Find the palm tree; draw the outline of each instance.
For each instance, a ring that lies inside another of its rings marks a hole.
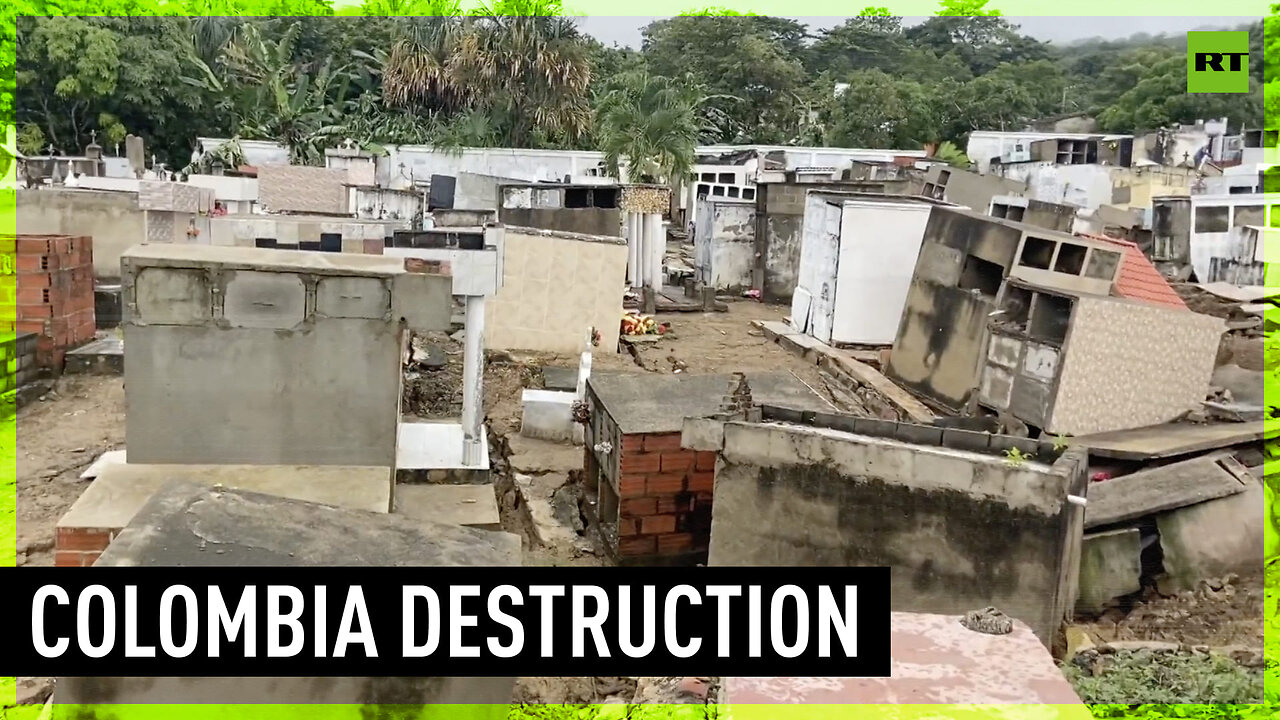
[[[608,171],[616,177],[624,160],[628,168],[628,179],[632,182],[657,183],[674,183],[686,179],[692,172],[697,146],[710,130],[700,119],[699,108],[707,99],[689,76],[678,79],[652,75],[643,70],[628,72],[611,79],[597,102],[595,135]]]

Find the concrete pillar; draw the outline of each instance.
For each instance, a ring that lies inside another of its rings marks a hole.
[[[628,280],[631,287],[640,287],[642,284],[640,266],[642,240],[640,231],[641,217],[638,213],[628,212],[626,218],[626,231],[629,251],[628,262]]]
[[[483,440],[483,387],[485,296],[467,296],[465,301],[463,391],[462,423],[464,435],[463,462],[467,467],[478,463],[482,455],[480,444]]]
[[[646,234],[650,242],[650,276],[646,285],[654,289],[655,294],[660,293],[663,287],[663,279],[662,268],[665,252],[665,235],[663,231],[660,213],[649,213],[645,215]]]

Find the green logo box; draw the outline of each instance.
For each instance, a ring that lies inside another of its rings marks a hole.
[[[1187,93],[1249,93],[1249,36],[1247,31],[1188,31],[1187,76]]]

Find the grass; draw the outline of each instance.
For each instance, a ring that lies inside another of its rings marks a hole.
[[[1091,704],[1168,704],[1201,703],[1208,699],[1218,703],[1245,704],[1262,702],[1264,679],[1262,670],[1244,668],[1228,658],[1212,655],[1143,651],[1108,654],[1100,656],[1101,672],[1095,675],[1070,662],[1062,670],[1084,702]],[[1203,717],[1232,717],[1208,715]]]

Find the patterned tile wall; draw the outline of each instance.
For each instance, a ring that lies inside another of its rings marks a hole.
[[[495,349],[515,349],[563,353],[581,352],[588,327],[595,327],[602,335],[601,348],[611,348],[616,341],[620,326],[628,249],[626,245],[543,235],[526,235],[508,231],[505,240],[504,285],[487,304],[485,337],[487,347]]]
[[[1074,312],[1049,430],[1071,436],[1155,425],[1173,420],[1205,399],[1224,325],[1221,319],[1192,312],[1102,298],[1079,298]]]
[[[348,179],[347,170],[304,166],[266,165],[259,168],[259,201],[270,212],[308,212],[324,214],[347,214],[349,202],[347,189],[344,185]]]

